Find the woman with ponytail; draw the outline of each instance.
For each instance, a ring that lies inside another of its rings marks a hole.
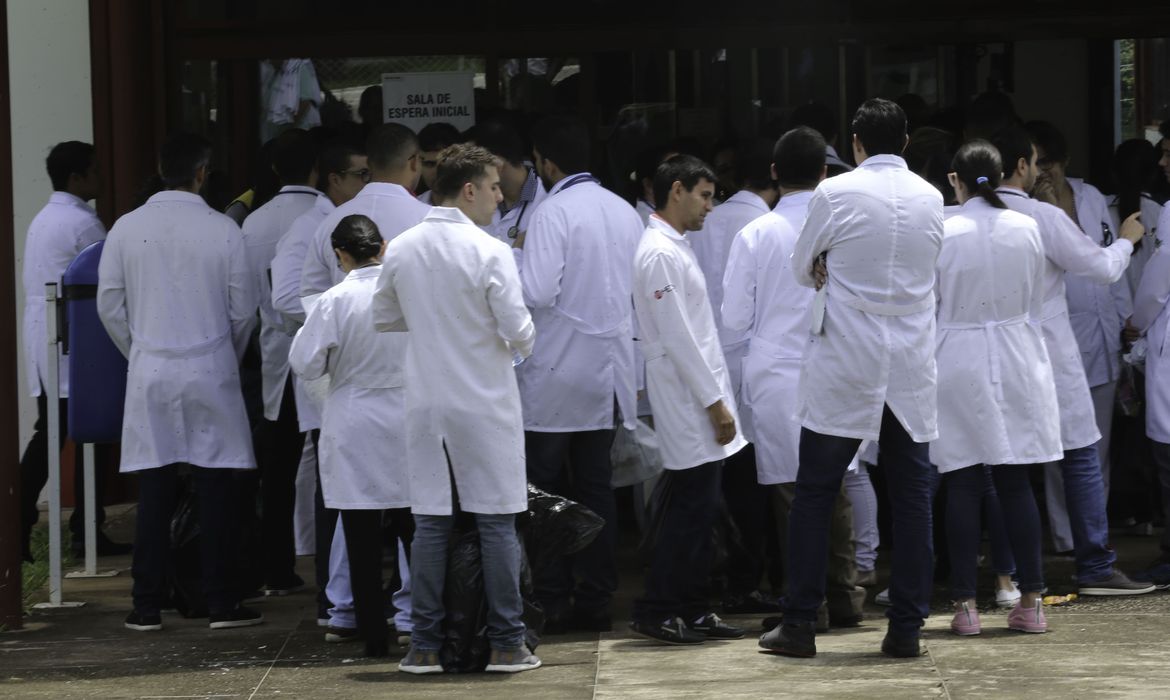
[[[1043,587],[1040,521],[1026,466],[1062,458],[1058,405],[1051,364],[1039,328],[1043,303],[1042,275],[1046,259],[1035,220],[1006,208],[995,191],[1001,180],[1002,166],[998,150],[986,141],[974,140],[962,146],[953,159],[949,178],[961,207],[945,222],[945,234],[937,265],[937,343],[939,439],[931,444],[931,459],[942,474],[947,491],[947,532],[955,610],[951,628],[957,635],[978,635],[982,628],[975,605],[977,563],[981,537],[981,507],[987,470],[995,484],[1023,596],[1007,617],[1009,629],[1037,634],[1048,629],[1039,597]]]

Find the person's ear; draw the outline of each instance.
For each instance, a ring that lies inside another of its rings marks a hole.
[[[778,174],[775,163],[772,163],[770,167],[770,173],[772,181],[778,181]]]
[[[463,198],[468,201],[474,200],[475,196],[475,186],[471,181],[464,183],[461,191]]]
[[[948,182],[950,183],[951,187],[957,189],[958,185],[958,178],[956,172],[949,172],[947,175]]]
[[[377,256],[378,259],[382,259],[384,257],[388,242],[387,240],[383,240],[381,244],[379,252]]]
[[[1025,173],[1028,169],[1028,162],[1025,158],[1021,157],[1018,160],[1015,172],[1017,174]]]
[[[672,183],[670,192],[672,200],[681,200],[683,196],[684,190],[683,184],[679,180]]]

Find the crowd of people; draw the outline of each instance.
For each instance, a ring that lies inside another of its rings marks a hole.
[[[395,642],[409,646],[400,671],[442,673],[448,548],[456,526],[479,532],[491,672],[519,672],[541,665],[526,638],[517,515],[527,510],[527,484],[570,498],[602,517],[605,526],[587,547],[533,574],[547,633],[612,630],[618,533],[611,453],[621,435],[653,429],[661,465],[647,529],[645,592],[634,602],[630,631],[659,642],[685,646],[746,635],[719,614],[765,614],[762,650],[796,658],[816,655],[816,634],[861,624],[867,588],[877,586],[878,498],[869,474],[881,472],[893,530],[884,654],[916,657],[938,562],[946,560],[958,636],[982,632],[976,597],[982,533],[989,532],[997,598],[1012,631],[1045,632],[1042,503],[1032,487],[1042,483],[1054,550],[1074,556],[1081,595],[1137,595],[1170,583],[1170,535],[1163,538],[1165,558],[1134,578],[1120,571],[1108,536],[1111,463],[1117,516],[1154,518],[1149,504],[1129,504],[1117,482],[1141,479],[1139,447],[1150,451],[1164,493],[1170,494],[1170,386],[1161,362],[1170,292],[1170,251],[1159,248],[1159,202],[1170,175],[1170,142],[1126,141],[1117,149],[1115,198],[1068,174],[1069,145],[1052,123],[1021,121],[1004,95],[989,93],[972,102],[961,128],[912,127],[898,103],[872,98],[856,109],[845,142],[838,144],[831,114],[817,104],[796,108],[782,136],[719,146],[718,171],[686,140],[647,149],[617,194],[593,174],[591,131],[574,116],[549,116],[522,130],[506,120],[486,120],[465,133],[437,122],[418,132],[390,122],[354,134],[284,124],[263,151],[277,185],[265,197],[252,190],[219,213],[201,195],[211,175],[212,147],[201,135],[177,134],[160,147],[155,190],[107,232],[86,202],[101,191],[93,146],[73,141],[54,146],[46,163],[55,192],[29,229],[25,255],[25,335],[30,383],[41,417],[23,460],[26,547],[46,469],[44,288],[90,243],[103,240],[96,308],[110,337],[129,361],[120,469],[138,476],[130,630],[158,631],[171,600],[171,521],[185,488],[197,496],[203,595],[211,629],[259,625],[264,615],[244,603],[300,591],[293,534],[297,476],[306,450],[315,455],[315,577],[318,621],[330,642],[361,640],[368,656],[386,656]],[[717,606],[711,583],[717,538],[733,539]],[[1149,439],[1111,446],[1113,425]],[[259,532],[254,548],[240,554],[245,526]],[[129,550],[101,537],[99,555]],[[1135,427],[1133,405],[1144,401],[1146,425]],[[396,570],[383,581],[386,555]]]

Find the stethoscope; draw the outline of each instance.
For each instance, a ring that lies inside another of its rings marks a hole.
[[[557,191],[561,192],[583,182],[589,182],[600,183],[598,179],[590,174],[584,173],[575,176],[569,179],[566,184]],[[512,225],[507,231],[507,235],[509,239],[516,239],[520,231],[520,226],[523,222],[523,218],[526,210],[531,201],[526,201],[522,205],[516,224]]]

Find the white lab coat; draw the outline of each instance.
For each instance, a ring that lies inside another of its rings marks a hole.
[[[995,208],[976,196],[945,222],[945,235],[938,261],[937,357],[939,406],[938,410],[939,438],[930,445],[931,461],[943,473],[974,465],[1032,464],[1056,461],[1062,457],[1059,414],[1054,380],[1040,325],[1043,309],[1043,276],[1046,263],[1037,223],[1019,212]]]
[[[547,192],[532,166],[528,164],[529,170],[529,176],[523,188],[520,200],[510,209],[502,215],[498,208],[494,213],[492,223],[483,228],[494,237],[511,246],[516,237],[509,234],[514,226],[517,234],[521,231],[526,231],[529,227],[532,217],[543,199],[547,196]]]
[[[1148,345],[1145,363],[1146,385],[1146,433],[1150,439],[1163,443],[1170,443],[1170,350],[1167,346],[1167,340],[1170,335],[1170,315],[1167,304],[1170,299],[1170,249],[1160,247],[1149,259],[1135,298],[1133,318],[1133,324],[1144,332]]]
[[[406,452],[403,366],[408,338],[408,333],[378,333],[373,326],[371,307],[381,265],[352,270],[341,283],[322,294],[293,340],[289,360],[292,370],[308,381],[330,375],[329,393],[324,406],[319,448],[322,495],[327,508],[362,510],[410,507],[410,496]]]
[[[86,247],[105,238],[106,230],[94,211],[85,201],[67,192],[56,191],[51,194],[48,202],[30,223],[25,244],[23,266],[23,280],[25,299],[23,322],[23,340],[29,396],[41,396],[42,384],[47,385],[47,364],[48,352],[45,322],[46,312],[45,285],[52,282],[58,284],[58,296],[62,293],[62,277],[66,269]],[[69,397],[69,375],[68,356],[58,353],[59,379],[59,398]]]
[[[711,308],[704,277],[686,237],[656,215],[652,216],[639,244],[633,263],[634,307],[638,318],[641,350],[646,360],[646,383],[660,444],[664,468],[672,470],[682,470],[729,458],[747,444],[740,429],[740,421]],[[718,445],[706,408],[719,401],[723,401],[736,420],[736,436],[728,445]]]
[[[239,383],[238,367],[255,321],[257,303],[253,280],[248,272],[243,238],[235,221],[211,209],[199,195],[175,190],[156,193],[144,205],[120,218],[111,230],[99,265],[98,312],[111,339],[129,360],[122,438],[121,472],[132,472],[181,462],[209,468],[255,468],[248,420]]]
[[[742,330],[730,330],[723,321],[721,311],[724,292],[724,274],[733,240],[739,231],[754,220],[769,212],[768,205],[760,196],[742,189],[709,213],[701,230],[688,236],[688,240],[704,275],[713,312],[737,404],[744,421],[743,431],[749,441],[755,442],[751,419],[741,393],[742,366],[747,350],[748,334]]]
[[[1133,249],[1128,241],[1118,238],[1109,246],[1104,248],[1086,236],[1060,208],[1031,198],[1021,190],[1001,186],[997,191],[1007,207],[1030,216],[1037,222],[1047,262],[1044,272],[1044,303],[1042,323],[1046,347],[1053,370],[1060,410],[1062,448],[1066,451],[1095,444],[1101,437],[1096,423],[1095,412],[1078,344],[1070,325],[1065,290],[1066,272],[1106,284],[1118,281],[1124,272]]]
[[[654,213],[655,209],[650,203],[643,198],[639,197],[636,201],[635,206],[635,210],[641,219],[643,228],[648,224],[650,216]]]
[[[821,182],[810,202],[807,219],[793,252],[792,269],[799,284],[813,287],[813,263],[822,252],[827,252],[828,282],[823,334],[812,337],[803,359],[799,394],[801,425],[822,434],[861,439],[878,440],[884,408],[887,404],[914,442],[927,442],[937,438],[934,296],[935,267],[943,233],[943,202],[938,190],[909,170],[901,157],[890,155],[871,156],[853,170]]]
[[[1132,313],[1132,298],[1126,280],[1121,279],[1111,284],[1103,284],[1075,275],[1068,275],[1065,280],[1070,322],[1080,350],[1089,387],[1093,387],[1117,381],[1120,376],[1121,333],[1125,321]],[[1105,198],[1096,188],[1076,178],[1067,178],[1072,189],[1080,228],[1097,245],[1108,245],[1119,234],[1112,226],[1112,221]]]
[[[434,207],[422,223],[389,242],[372,309],[375,327],[382,332],[411,331],[406,357],[406,424],[412,512],[424,515],[452,514],[452,474],[463,512],[494,514],[523,512],[527,508],[526,471],[521,403],[512,361],[513,352],[526,357],[531,351],[535,333],[530,315],[523,302],[519,278],[510,249],[477,226],[457,208]]]
[[[533,215],[523,249],[515,252],[523,286],[524,300],[531,310],[538,337],[531,357],[516,369],[524,408],[525,429],[540,432],[581,432],[614,428],[615,395],[626,429],[634,429],[636,417],[636,380],[633,341],[631,289],[631,264],[641,230],[637,215],[627,203],[592,180],[580,180],[566,188],[566,184],[589,174],[580,174],[558,181]]]
[[[1145,229],[1141,246],[1135,249],[1125,273],[1125,277],[1132,297],[1136,298],[1137,290],[1146,264],[1161,245],[1157,232],[1162,226],[1163,206],[1146,194],[1142,192],[1140,204],[1141,221]],[[1114,235],[1119,235],[1121,224],[1118,206],[1118,200],[1115,196],[1109,206],[1109,214],[1111,218]],[[1170,227],[1170,220],[1165,223]]]
[[[301,278],[307,252],[318,227],[335,206],[327,196],[322,194],[317,197],[313,205],[296,219],[277,243],[271,267],[272,307],[279,316],[285,332],[294,334],[305,320],[306,314],[301,299]],[[294,375],[293,382],[299,428],[301,432],[319,429],[321,425],[320,407],[306,390],[303,382]]]
[[[351,214],[361,214],[370,218],[378,227],[383,239],[389,241],[402,232],[417,224],[424,218],[431,207],[415,198],[406,188],[396,184],[380,182],[372,182],[365,185],[355,197],[330,212],[320,224],[307,251],[302,271],[301,296],[310,298],[321,293],[341,281],[343,276],[331,243],[331,236],[341,219]]]
[[[292,341],[292,334],[285,326],[284,320],[273,307],[271,270],[278,242],[299,216],[312,207],[320,193],[311,187],[301,186],[284,186],[273,198],[247,216],[241,228],[246,248],[247,263],[258,293],[260,324],[261,377],[264,417],[272,422],[278,419],[289,370],[288,354]]]

